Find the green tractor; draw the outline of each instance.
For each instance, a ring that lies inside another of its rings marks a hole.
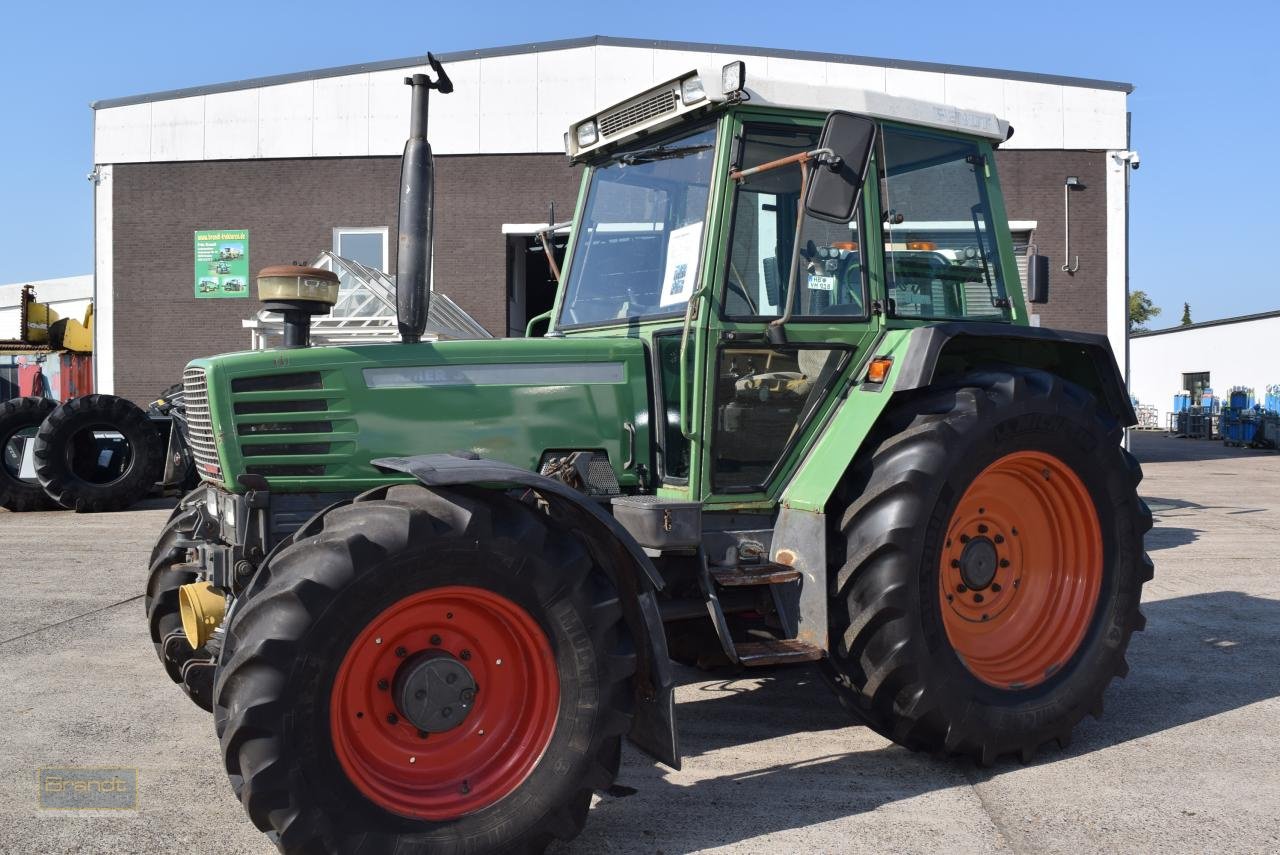
[[[1030,327],[992,150],[1011,133],[995,116],[836,87],[747,80],[743,63],[683,75],[571,126],[566,153],[585,171],[556,301],[542,336],[506,340],[422,342],[430,293],[432,162],[426,131],[428,90],[453,88],[434,59],[435,77],[417,74],[403,168],[397,296],[402,342],[354,347],[309,347],[309,319],[337,298],[332,273],[290,266],[262,271],[259,295],[286,320],[286,347],[194,360],[185,371],[186,421],[203,484],[180,502],[153,551],[146,603],[152,638],[170,676],[213,715],[227,773],[252,821],[286,851],[534,852],[581,831],[593,793],[614,783],[623,737],[660,762],[679,768],[672,657],[753,667],[815,662],[855,721],[912,750],[969,756],[984,764],[1066,740],[1125,665],[1151,563],[1142,546],[1151,516],[1136,491],[1142,472],[1121,441],[1135,417],[1105,337]],[[1047,259],[1031,259],[1028,295],[1045,299]]]

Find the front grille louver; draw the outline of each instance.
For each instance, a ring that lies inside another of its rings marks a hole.
[[[601,116],[599,120],[599,129],[602,137],[608,137],[676,109],[678,97],[674,88],[668,89],[643,99],[626,105],[617,110]]]
[[[199,368],[189,368],[184,371],[183,380],[184,384],[185,414],[188,426],[187,438],[198,473],[203,480],[217,481],[221,479],[221,474],[208,399],[206,375],[204,370]]]

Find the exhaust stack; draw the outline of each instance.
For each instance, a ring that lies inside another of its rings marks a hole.
[[[432,151],[427,136],[429,93],[433,88],[446,95],[453,90],[453,86],[439,61],[428,52],[428,62],[437,77],[433,82],[427,74],[415,74],[404,79],[412,88],[410,130],[402,158],[398,231],[397,277],[397,311],[398,327],[402,340],[407,343],[418,342],[426,329],[429,306],[432,257],[434,170]]]

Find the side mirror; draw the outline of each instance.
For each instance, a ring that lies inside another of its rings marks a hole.
[[[1038,304],[1048,303],[1049,297],[1049,275],[1050,267],[1048,257],[1033,252],[1028,254],[1028,271],[1026,287],[1026,294],[1028,302]]]
[[[819,147],[833,153],[820,161],[810,178],[805,200],[805,212],[824,220],[845,224],[853,219],[876,139],[877,124],[869,118],[842,111],[834,111],[828,115],[821,136]]]

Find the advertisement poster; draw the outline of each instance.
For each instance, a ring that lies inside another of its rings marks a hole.
[[[659,301],[660,307],[667,307],[687,302],[692,291],[696,286],[699,250],[703,223],[699,221],[674,230],[670,234],[668,241],[665,271]]]
[[[241,298],[249,296],[249,230],[219,229],[215,230],[199,230],[194,233],[195,275],[195,298]]]

